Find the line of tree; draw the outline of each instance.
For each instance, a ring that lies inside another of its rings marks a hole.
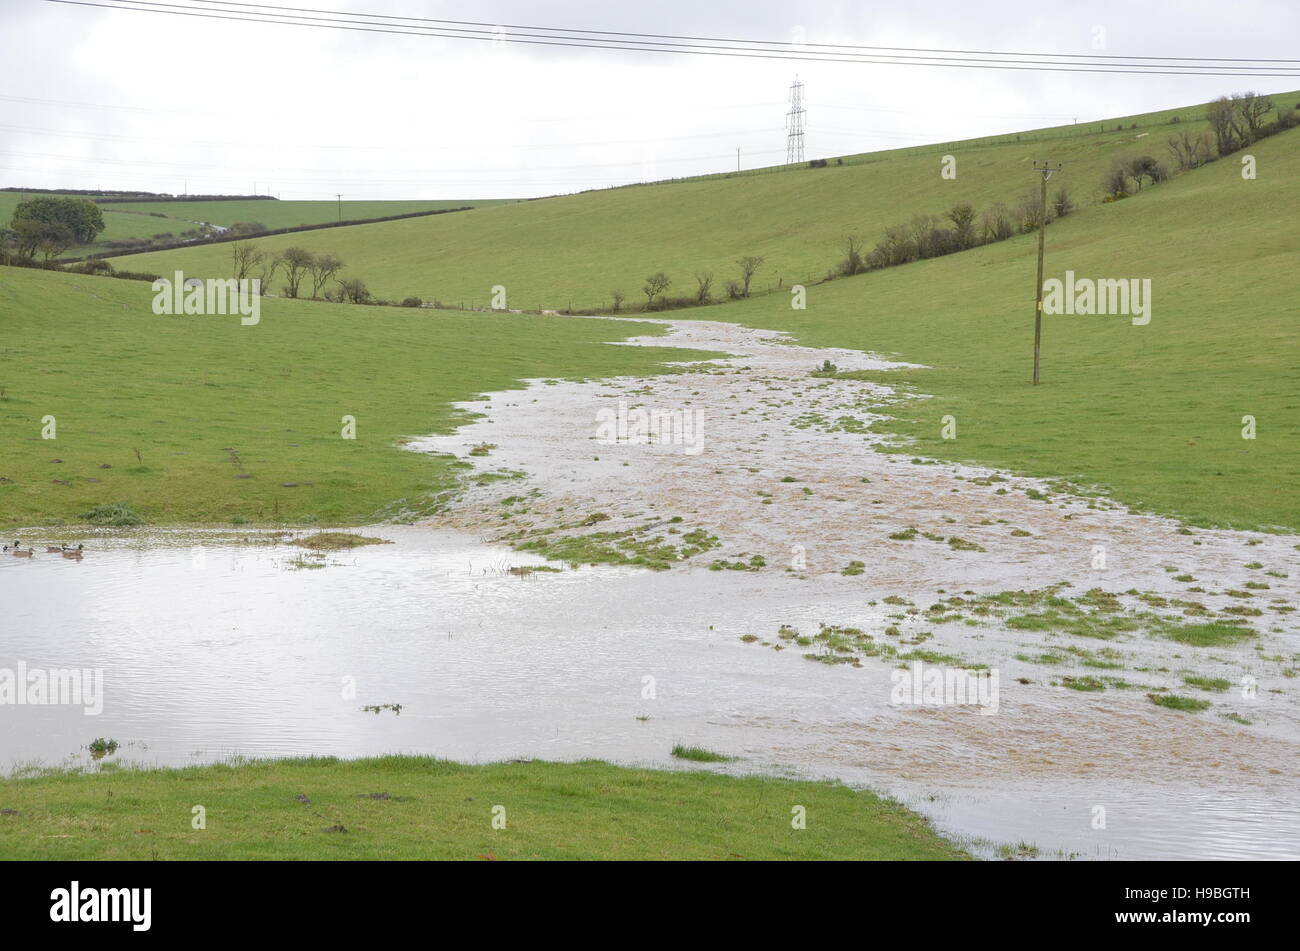
[[[848,276],[940,256],[1007,239],[1014,235],[1035,232],[1042,224],[1043,213],[1038,190],[1030,190],[1012,207],[999,201],[980,214],[971,202],[958,202],[941,215],[926,214],[914,216],[910,222],[887,227],[881,239],[870,252],[864,253],[864,247],[856,236],[846,236],[843,256],[827,278]],[[1059,188],[1046,205],[1046,219],[1048,223],[1071,213],[1076,208],[1067,188]]]
[[[1209,104],[1206,115],[1215,139],[1217,154],[1222,157],[1252,144],[1260,139],[1300,124],[1295,109],[1279,109],[1277,119],[1272,122],[1265,122],[1266,116],[1275,109],[1271,97],[1251,91],[1220,97]]]
[[[695,273],[696,289],[690,296],[667,298],[666,293],[673,283],[669,276],[660,271],[646,277],[642,290],[647,302],[640,308],[645,311],[707,305],[715,301],[713,292],[714,276],[712,271],[699,272]],[[750,297],[753,278],[766,261],[763,256],[749,255],[738,259],[739,278],[727,280],[725,286],[727,298],[735,300]],[[611,293],[613,313],[618,313],[624,310],[628,295],[624,289],[613,289]]]
[[[233,276],[236,280],[259,279],[264,291],[269,291],[278,274],[283,276],[282,294],[286,297],[298,299],[306,285],[310,285],[310,297],[314,299],[331,299],[327,286],[346,265],[334,253],[324,252],[318,254],[299,247],[289,247],[276,252],[267,252],[254,243],[245,241],[232,245]]]
[[[152,200],[161,200],[166,198],[155,193],[136,191],[105,191],[97,189],[47,188],[37,188],[14,186],[0,187],[0,192],[31,194],[86,196],[107,202],[123,201],[132,198],[148,198]]]
[[[252,242],[235,243],[232,248],[233,274],[236,280],[260,279],[262,291],[270,291],[278,274],[282,279],[281,294],[289,299],[308,295],[311,299],[360,304],[376,303],[363,279],[337,277],[346,265],[337,255],[327,252],[315,253],[299,247],[289,247],[276,252],[265,251]],[[403,306],[421,306],[407,298]]]
[[[103,195],[95,200],[104,203],[135,203],[184,201],[185,202],[210,201],[278,201],[273,195],[175,195],[164,193],[125,193],[130,197],[116,197],[111,194],[105,194],[94,192],[95,195]]]
[[[1205,117],[1211,128],[1200,132],[1181,131],[1167,138],[1167,148],[1178,171],[1189,171],[1245,148],[1261,139],[1300,125],[1300,118],[1295,109],[1278,108],[1276,120],[1265,121],[1275,107],[1270,97],[1253,92],[1243,92],[1221,97],[1208,104]],[[1171,171],[1149,154],[1116,160],[1103,179],[1104,201],[1116,201],[1140,191],[1144,183],[1157,184],[1171,178]]]

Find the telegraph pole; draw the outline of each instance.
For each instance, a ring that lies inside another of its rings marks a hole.
[[[338,220],[341,224],[341,194],[336,194],[338,201]]]
[[[1053,173],[1061,168],[1061,163],[1035,162],[1032,168],[1040,174],[1040,215],[1038,226],[1037,277],[1035,299],[1033,383],[1036,387],[1039,380],[1044,259],[1045,241],[1047,183]]]

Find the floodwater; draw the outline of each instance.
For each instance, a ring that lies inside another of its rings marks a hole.
[[[905,618],[884,597],[902,596],[923,607],[958,590],[990,593],[1069,580],[1074,587],[1188,596],[1170,569],[1193,574],[1208,590],[1197,596],[1213,611],[1236,602],[1227,593],[1273,569],[1263,604],[1299,601],[1294,538],[1222,532],[1178,533],[1176,524],[1053,493],[1050,504],[1024,494],[1034,480],[987,481],[987,469],[915,465],[877,452],[860,428],[822,425],[849,412],[866,419],[899,397],[871,383],[810,380],[806,370],[829,358],[842,368],[882,365],[863,353],[806,350],[742,328],[680,320],[671,337],[638,341],[737,353],[706,373],[582,384],[543,382],[465,406],[485,415],[449,436],[416,441],[413,450],[457,453],[482,471],[517,475],[471,487],[433,524],[362,529],[392,542],[311,558],[284,539],[255,532],[157,531],[92,535],[83,562],[41,552],[47,540],[34,529],[35,559],[0,556],[0,669],[102,669],[103,712],[88,716],[79,705],[0,705],[0,769],[91,762],[85,748],[96,736],[118,740],[117,760],[174,766],[239,756],[425,754],[466,761],[597,758],[673,768],[673,744],[699,745],[740,758],[714,769],[842,780],[895,795],[980,854],[1023,841],[1045,859],[1300,858],[1300,710],[1291,678],[1300,644],[1290,612],[1255,619],[1258,641],[1245,646],[1194,649],[1135,634],[1115,639],[1134,689],[1087,693],[1061,687],[1031,658],[1061,642],[1051,633]],[[781,624],[812,635],[823,622],[879,631],[891,623],[934,631],[925,646],[989,665],[1001,677],[997,709],[892,703],[894,663],[867,657],[860,666],[813,663],[775,637]],[[720,547],[661,573],[626,565],[518,574],[508,569],[549,563],[508,547],[499,535],[577,525],[598,511],[592,532],[681,517],[680,530],[703,529],[719,537]],[[703,412],[703,447],[594,443],[597,411],[621,400]],[[1177,689],[1192,674],[1234,683],[1200,715],[1164,709],[1146,700],[1145,689]],[[971,539],[984,551],[886,537],[908,525]],[[711,559],[764,555],[761,571],[708,571]],[[1234,687],[1244,675],[1259,680],[1249,699]],[[1109,562],[1096,568],[1095,546],[1106,546]],[[864,564],[856,576],[840,572],[854,558]]]

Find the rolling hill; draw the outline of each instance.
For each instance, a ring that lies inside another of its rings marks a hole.
[[[723,274],[740,252],[766,254],[763,288],[828,271],[849,228],[873,241],[879,228],[964,201],[1014,200],[1032,184],[1031,161],[1043,157],[1063,161],[1080,209],[1048,227],[1046,276],[1151,280],[1152,316],[1143,327],[1122,316],[1044,316],[1043,385],[1030,387],[1036,237],[1023,235],[963,252],[809,286],[807,310],[794,309],[785,291],[664,315],[728,321],[791,332],[801,343],[892,353],[930,368],[886,373],[887,381],[929,396],[904,404],[881,426],[914,438],[903,450],[919,457],[970,460],[1055,479],[1200,526],[1300,530],[1300,498],[1293,472],[1300,431],[1300,336],[1294,299],[1300,130],[1292,129],[1251,145],[1259,174],[1248,181],[1235,154],[1113,203],[1089,202],[1115,157],[1151,153],[1178,126],[1200,127],[1189,109],[1107,122],[1104,130],[1068,127],[973,144],[879,153],[823,168],[685,181],[483,208],[464,213],[262,239],[336,250],[381,293],[397,295],[447,284],[481,303],[492,283],[506,283],[514,307],[553,303],[560,294],[596,304],[606,288],[662,267],[681,280],[707,266]],[[455,425],[448,403],[532,377],[653,372],[661,366],[647,355],[601,344],[646,330],[613,322],[356,306],[267,299],[262,327],[154,317],[147,283],[7,268],[0,271],[4,350],[0,363],[0,438],[4,446],[0,506],[5,524],[74,518],[93,503],[123,499],[169,521],[365,520],[378,514],[427,510],[429,497],[452,482],[451,468],[395,449],[402,437]],[[122,266],[223,277],[228,245],[125,257]],[[338,438],[338,419],[348,412],[389,452],[363,453]],[[78,438],[56,449],[38,436],[47,412]],[[237,482],[229,452],[263,477]],[[959,160],[955,182],[938,174],[944,153]],[[956,439],[941,438],[945,416],[955,419]]]
[[[183,232],[194,228],[203,222],[228,227],[238,222],[258,222],[271,229],[335,222],[340,216],[340,203],[335,201],[218,200],[178,200],[171,201],[145,201],[99,202],[106,227],[91,244],[74,247],[64,256],[79,256],[109,251],[111,242],[132,239],[146,239],[161,234],[173,235],[173,241]],[[344,220],[376,218],[413,212],[495,204],[504,200],[468,200],[447,200],[342,201],[341,212]],[[0,227],[8,225],[18,204],[27,198],[48,194],[54,197],[93,198],[83,194],[0,191]]]
[[[528,309],[607,309],[614,289],[625,291],[629,301],[639,300],[646,275],[663,270],[674,281],[668,295],[692,295],[697,272],[713,272],[715,292],[737,274],[736,259],[759,254],[767,260],[754,281],[758,292],[822,279],[841,259],[846,236],[853,235],[873,245],[884,228],[922,214],[940,214],[959,201],[970,201],[980,209],[999,201],[1011,204],[1037,186],[1032,161],[1048,158],[1065,166],[1052,188],[1067,187],[1084,214],[1091,214],[1100,197],[1102,177],[1116,159],[1146,154],[1167,161],[1166,139],[1176,132],[1205,130],[1203,105],[1082,125],[1057,127],[1014,135],[851,156],[824,168],[790,167],[621,188],[477,209],[469,213],[364,225],[311,234],[275,236],[258,242],[268,250],[294,246],[339,254],[348,266],[342,276],[363,278],[377,296],[397,300],[410,295],[454,305],[484,305],[494,285],[506,286],[508,307]],[[179,269],[196,276],[226,276],[231,269],[229,246],[213,246],[130,256],[120,267],[162,274]],[[956,157],[956,179],[941,178],[942,157]],[[1289,107],[1300,93],[1274,95],[1275,103]]]

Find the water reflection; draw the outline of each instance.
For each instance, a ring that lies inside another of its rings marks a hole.
[[[868,733],[888,732],[899,720],[888,702],[888,669],[834,668],[741,643],[742,633],[770,634],[780,622],[806,626],[864,609],[860,594],[812,599],[799,580],[705,571],[654,573],[616,567],[516,576],[507,569],[543,560],[446,532],[389,526],[366,530],[396,543],[328,554],[323,569],[297,567],[303,550],[282,544],[244,544],[214,532],[98,539],[82,563],[51,556],[0,562],[0,667],[103,668],[105,681],[104,712],[92,718],[75,706],[0,706],[0,766],[86,760],[85,745],[98,736],[123,742],[117,759],[176,766],[231,756],[429,754],[462,760],[592,757],[668,766],[673,743],[695,743],[741,754],[747,767],[835,777],[891,790],[956,833],[998,841],[1033,840],[1043,852],[1093,857],[1300,857],[1294,796],[1222,798],[1140,786],[1085,789],[1066,784],[913,782],[831,756],[815,724],[847,722]],[[1099,801],[1110,809],[1109,834],[1089,833],[1089,809]],[[401,712],[364,713],[363,706],[401,704]]]

